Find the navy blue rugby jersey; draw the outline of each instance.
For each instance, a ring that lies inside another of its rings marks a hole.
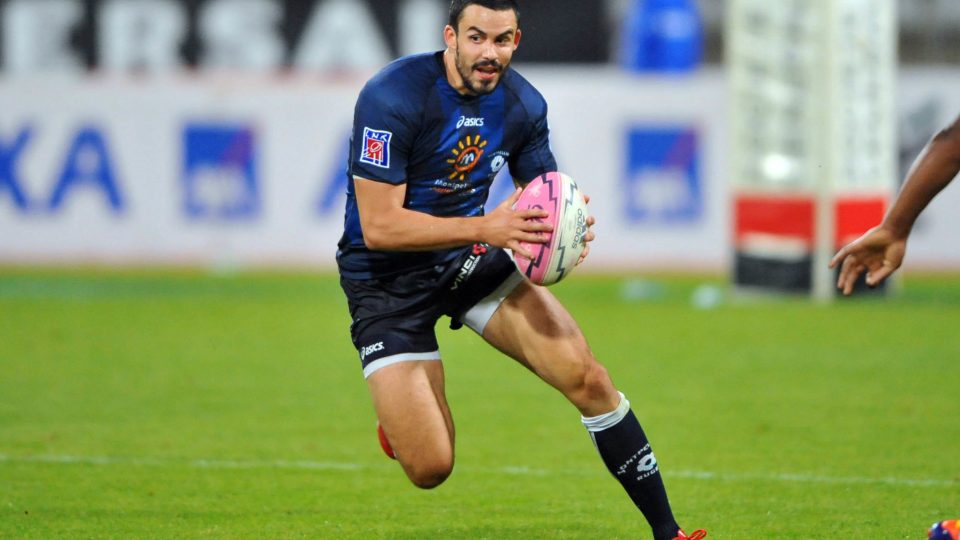
[[[353,184],[353,176],[397,185],[406,183],[405,208],[441,217],[482,215],[491,184],[500,169],[506,165],[513,178],[522,184],[543,173],[558,170],[549,145],[546,102],[535,88],[512,69],[506,71],[493,93],[480,96],[462,96],[447,82],[442,51],[405,57],[392,62],[371,79],[362,90],[356,104],[348,165],[348,184],[344,232],[338,244],[337,260],[341,275],[351,279],[373,279],[436,265],[454,258],[459,248],[432,251],[412,252],[368,250],[364,244]]]

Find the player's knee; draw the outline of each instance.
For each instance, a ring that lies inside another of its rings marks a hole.
[[[605,397],[613,390],[613,386],[606,368],[596,361],[589,363],[585,369],[582,383],[583,391],[589,399],[593,400]]]
[[[426,461],[421,461],[408,467],[406,472],[411,482],[420,489],[431,489],[440,485],[449,477],[452,472],[453,466],[453,459],[446,459],[440,458]]]
[[[594,360],[579,365],[574,376],[572,390],[567,397],[581,410],[592,410],[597,407],[601,407],[616,393],[606,368]]]

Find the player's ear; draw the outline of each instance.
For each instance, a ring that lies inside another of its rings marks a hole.
[[[457,37],[455,29],[451,25],[446,25],[444,29],[444,42],[448,48],[456,48],[456,43]]]
[[[521,39],[521,30],[518,28],[515,33],[514,40],[514,51],[518,47]]]

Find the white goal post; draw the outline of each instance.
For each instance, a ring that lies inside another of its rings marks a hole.
[[[834,274],[826,266],[835,250],[880,221],[896,185],[894,87],[896,63],[896,35],[895,0],[728,0],[726,19],[726,60],[731,93],[730,176],[733,198],[734,282],[738,291],[753,290],[804,293],[824,301],[834,297]]]

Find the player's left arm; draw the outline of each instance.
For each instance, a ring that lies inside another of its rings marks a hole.
[[[510,249],[522,256],[532,259],[533,255],[521,243],[544,243],[543,233],[552,230],[550,225],[539,220],[547,215],[543,209],[515,210],[513,206],[519,197],[519,190],[490,213],[482,216],[464,217],[440,217],[409,209],[404,206],[406,184],[391,184],[355,176],[354,184],[364,242],[369,249],[392,251],[423,251],[450,248],[479,242]]]

